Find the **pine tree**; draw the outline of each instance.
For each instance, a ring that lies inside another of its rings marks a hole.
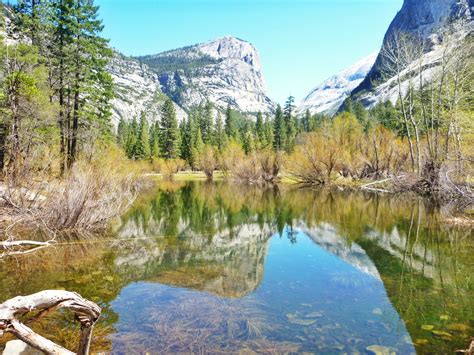
[[[341,108],[343,112],[344,111],[350,113],[354,114],[354,102],[352,98],[350,97],[344,101],[344,102]]]
[[[356,101],[358,102],[354,103],[353,108],[354,114],[360,123],[367,129],[368,129],[368,112],[360,101]]]
[[[248,129],[244,135],[243,134],[242,144],[245,154],[247,154],[247,155],[252,152],[256,149],[255,143],[255,139],[253,133],[249,130]]]
[[[234,114],[230,106],[231,105],[228,105],[225,116],[225,131],[229,139],[237,139],[238,137],[238,131],[235,120]]]
[[[46,33],[46,26],[49,8],[51,1],[41,0],[19,0],[14,8],[15,8],[17,15],[14,19],[17,27],[22,29],[22,32],[26,34],[31,40],[31,44],[39,48],[41,54],[45,54],[41,50],[44,45],[45,38],[43,38]]]
[[[150,134],[149,132],[150,140],[150,149],[151,157],[155,157],[156,158],[160,156],[160,147],[159,149],[160,141],[160,129],[159,124],[156,120],[150,128]]]
[[[295,108],[295,103],[294,105],[295,99],[293,96],[289,96],[285,104],[284,111],[284,113],[285,119],[289,120],[293,115]]]
[[[200,122],[200,126],[203,142],[206,144],[210,144],[212,140],[213,115],[213,106],[211,102],[207,101],[202,111],[201,112]]]
[[[201,130],[199,126],[196,132],[195,139],[193,143],[193,148],[197,150],[200,150],[204,145],[205,144],[203,140]]]
[[[303,118],[303,130],[306,132],[310,132],[310,127],[311,119],[311,114],[309,110],[306,110],[305,115]]]
[[[293,116],[295,108],[294,101],[295,100],[293,96],[290,96],[287,100],[285,104],[284,113],[284,119],[286,131],[286,138],[283,143],[283,147],[288,153],[292,150],[296,136],[297,130],[297,124]]]
[[[200,127],[198,125],[198,127],[194,136],[193,144],[192,149],[192,156],[191,160],[192,160],[191,164],[193,168],[197,168],[197,159],[205,146],[205,144],[203,141]]]
[[[136,142],[134,150],[134,155],[136,159],[144,160],[149,159],[151,154],[150,147],[150,142],[148,132],[148,123],[144,114],[142,114],[140,120],[138,131],[139,133]]]
[[[267,114],[264,125],[264,131],[266,144],[265,147],[272,147],[274,143],[274,124]]]
[[[181,125],[183,126],[181,136],[180,154],[180,158],[188,162],[192,167],[193,165],[193,128],[192,119],[190,115],[185,122]]]
[[[125,149],[127,156],[131,159],[135,158],[135,149],[138,138],[138,124],[136,118],[134,118],[129,125],[128,130],[128,135],[126,144]]]
[[[275,116],[274,125],[274,140],[273,145],[275,150],[281,150],[285,148],[286,140],[286,128],[283,113],[280,105],[278,105],[277,108]]]
[[[257,140],[259,144],[260,147],[264,147],[266,144],[265,134],[264,127],[263,117],[261,112],[258,112],[257,116],[256,125],[256,130]]]
[[[116,141],[117,139],[117,144],[123,148],[125,148],[128,137],[128,125],[126,121],[121,116],[117,129],[117,134]]]
[[[222,119],[220,113],[218,113],[218,116],[216,122],[216,128],[214,134],[214,144],[218,149],[219,152],[222,152],[225,147],[227,142],[227,138],[223,125]]]
[[[72,165],[78,156],[80,133],[80,129],[87,131],[89,139],[94,140],[96,137],[110,132],[110,102],[113,97],[113,81],[106,67],[113,52],[108,48],[107,41],[100,36],[103,29],[102,23],[98,16],[98,7],[94,5],[93,0],[82,1],[64,0],[51,0],[51,13],[50,22],[54,28],[52,38],[48,41],[50,49],[50,76],[58,78],[53,81],[52,88],[57,94],[59,103],[60,151],[62,160],[61,165],[62,171]]]
[[[324,118],[324,116],[320,114],[314,114],[316,115],[312,115],[310,120],[309,123],[309,130],[310,132],[314,131],[321,126],[321,124]]]
[[[177,157],[179,152],[179,133],[177,120],[176,113],[173,103],[170,98],[166,98],[161,111],[161,119],[160,123],[161,133],[160,137],[161,142],[160,147],[162,156],[167,159],[172,159]]]

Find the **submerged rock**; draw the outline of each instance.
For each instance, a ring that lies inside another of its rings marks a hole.
[[[308,326],[313,324],[317,321],[316,320],[312,319],[307,319],[297,318],[297,314],[292,314],[290,313],[286,315],[286,316],[289,322],[293,324]]]
[[[317,312],[312,312],[305,315],[305,318],[318,318],[323,316],[324,315],[320,312],[315,311]]]
[[[380,308],[376,308],[374,309],[373,309],[372,313],[375,315],[382,315],[382,310]]]
[[[380,355],[396,355],[396,352],[391,349],[391,348],[383,346],[377,345],[371,345],[366,348],[371,354]]]

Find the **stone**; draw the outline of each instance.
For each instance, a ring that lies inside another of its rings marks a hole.
[[[290,323],[299,325],[308,326],[313,324],[317,321],[316,320],[310,319],[292,318],[290,318],[289,321]]]
[[[317,312],[312,312],[305,315],[304,317],[307,318],[318,318],[323,316],[324,315],[320,312],[319,312],[315,311]]]
[[[372,313],[375,315],[381,315],[383,314],[381,309],[380,308],[377,308],[373,309]]]
[[[371,345],[366,348],[371,354],[378,355],[396,355],[396,354],[391,348],[383,346],[377,345]]]

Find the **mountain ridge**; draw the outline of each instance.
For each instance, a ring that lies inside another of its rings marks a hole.
[[[393,78],[384,77],[383,72],[384,61],[383,54],[383,49],[396,34],[407,34],[420,41],[423,45],[422,61],[424,66],[423,76],[425,80],[435,77],[444,51],[443,42],[449,34],[458,41],[473,32],[474,0],[405,0],[401,8],[392,21],[385,34],[382,49],[377,55],[365,76],[357,81],[350,81],[346,71],[354,70],[358,63],[340,72],[314,88],[300,104],[298,110],[301,115],[308,109],[313,113],[324,113],[332,115],[338,112],[344,100],[349,97],[362,103],[365,107],[370,108],[381,102],[390,101],[395,104],[398,99],[398,86],[394,84]],[[408,78],[416,75],[416,67],[415,63],[409,63],[403,71],[403,77]],[[407,87],[406,82],[401,87]],[[345,81],[346,87],[342,88]]]
[[[375,52],[360,60],[351,66],[344,69],[332,76],[315,87],[301,102],[298,107],[298,113],[301,114],[309,110],[311,114],[320,113],[332,115],[336,113],[342,105],[344,101],[358,85],[362,82],[374,63],[378,53]]]
[[[209,100],[219,108],[224,109],[229,105],[233,108],[244,113],[273,112],[275,105],[268,95],[261,68],[260,57],[258,51],[251,43],[232,36],[225,36],[203,43],[184,47],[152,55],[137,57],[138,60],[146,64],[158,75],[162,91],[169,96],[179,105],[185,109],[198,105],[204,101]]]
[[[398,34],[408,34],[418,39],[423,43],[427,66],[436,66],[437,57],[435,53],[447,32],[451,32],[454,37],[461,38],[472,32],[474,11],[474,0],[405,0],[400,10],[391,23],[384,37],[382,49]],[[383,78],[382,69],[384,61],[383,50],[378,55],[374,65],[366,77],[357,88],[356,87],[350,96],[363,102],[365,106],[371,106],[376,103],[394,96],[387,92],[388,88],[381,90],[381,86],[389,80]]]

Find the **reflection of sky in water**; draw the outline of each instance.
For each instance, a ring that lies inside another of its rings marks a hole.
[[[276,235],[271,238],[265,259],[263,279],[256,290],[241,298],[224,298],[210,293],[146,282],[133,283],[124,288],[112,305],[113,310],[119,314],[119,321],[116,325],[117,333],[113,336],[115,352],[152,351],[237,351],[244,348],[255,350],[318,351],[327,353],[350,352],[365,352],[367,347],[374,345],[384,346],[404,354],[415,352],[405,326],[388,299],[383,283],[378,277],[360,268],[360,262],[350,257],[341,259],[333,254],[301,232],[295,233],[296,243],[292,243],[286,230],[283,236]],[[357,250],[359,259],[368,257]],[[341,255],[347,255],[347,250],[340,250]],[[321,242],[321,234],[316,240]]]

